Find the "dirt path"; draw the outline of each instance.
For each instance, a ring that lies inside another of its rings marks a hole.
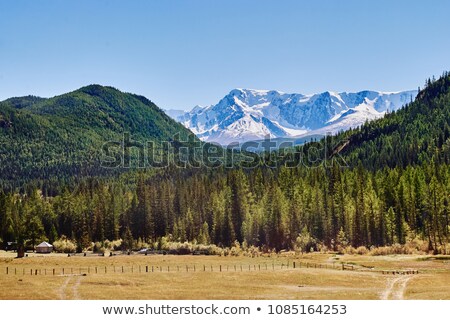
[[[381,299],[384,300],[392,299],[396,300],[400,300],[404,299],[404,293],[406,289],[408,281],[414,276],[410,275],[403,275],[398,277],[390,279],[387,284],[386,288],[381,294]]]
[[[78,292],[78,288],[81,282],[82,278],[83,277],[77,276],[67,276],[66,280],[63,283],[58,289],[58,296],[60,300],[63,300],[70,299],[68,294],[68,290],[71,289],[72,296],[71,299],[77,300],[81,299]],[[70,286],[71,282],[72,283],[74,284]]]
[[[67,278],[58,290],[58,296],[60,300],[65,300],[66,298],[66,296],[65,291],[71,279],[72,278],[68,277]]]
[[[78,292],[78,288],[80,284],[82,277],[77,277],[77,279],[75,283],[72,288],[72,294],[73,292],[72,299],[76,300],[80,300],[80,298]]]

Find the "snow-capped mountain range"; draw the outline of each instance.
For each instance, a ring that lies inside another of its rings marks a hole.
[[[329,91],[317,94],[307,95],[294,93],[290,94],[272,90],[234,89],[216,104],[206,107],[197,106],[190,111],[183,114],[178,113],[173,109],[167,113],[195,133],[202,140],[226,145],[233,142],[243,142],[253,140],[261,140],[268,136],[272,138],[284,138],[299,137],[314,134],[323,134],[356,127],[367,121],[382,117],[387,112],[397,110],[407,103],[415,99],[418,91],[387,92],[365,91],[354,93],[337,93]]]

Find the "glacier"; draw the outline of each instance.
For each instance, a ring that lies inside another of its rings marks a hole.
[[[328,133],[333,133],[362,125],[365,121],[380,118],[388,112],[396,111],[408,103],[414,100],[417,94],[417,90],[395,92],[363,91],[353,93],[328,91],[316,94],[307,95],[296,93],[286,93],[274,90],[237,89],[232,90],[215,105],[203,107],[197,106],[188,112],[173,112],[167,113],[188,128],[202,140],[208,142],[214,142],[223,145],[259,140],[267,138],[298,138],[310,135],[322,135]]]

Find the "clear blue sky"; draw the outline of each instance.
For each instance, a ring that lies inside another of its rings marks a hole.
[[[236,87],[279,90],[287,92],[312,93],[328,90],[339,91],[354,91],[366,89],[393,91],[416,88],[424,83],[425,78],[450,70],[450,1],[330,1],[267,1],[261,0],[193,1],[45,1],[14,1],[0,0],[0,100],[13,96],[32,94],[47,97],[70,91],[91,83],[110,85],[126,91],[145,95],[161,107],[188,109],[197,104],[214,104],[230,90]]]

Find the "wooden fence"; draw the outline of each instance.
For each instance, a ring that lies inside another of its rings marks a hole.
[[[102,266],[74,267],[42,268],[25,268],[7,266],[5,269],[5,275],[26,275],[35,276],[40,275],[53,276],[76,275],[101,274],[128,274],[157,273],[164,272],[168,273],[183,272],[187,273],[191,272],[242,272],[271,271],[306,268],[338,270],[363,271],[380,272],[387,275],[394,274],[419,274],[418,270],[384,270],[376,271],[364,269],[356,269],[354,265],[342,263],[322,264],[307,262],[293,261],[285,264],[265,263],[261,264],[235,264],[201,265],[197,264],[185,265],[125,265],[118,266],[114,265]]]
[[[42,268],[5,267],[5,275],[30,275],[34,276],[39,275],[55,276],[74,275],[103,274],[121,274],[126,273],[130,274],[138,273],[175,272],[183,272],[187,273],[192,272],[244,272],[267,271],[272,271],[294,269],[306,268],[344,270],[350,270],[342,264],[322,264],[306,262],[293,261],[293,262],[278,264],[273,263],[245,264],[226,264],[208,265],[204,264],[176,265],[124,265],[118,266],[114,265],[102,266],[74,267]]]

